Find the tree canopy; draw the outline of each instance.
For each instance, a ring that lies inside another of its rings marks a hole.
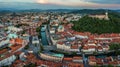
[[[106,19],[101,20],[97,18],[93,18],[86,16],[82,17],[79,21],[73,21],[71,22],[75,25],[71,28],[74,30],[80,32],[88,32],[100,34],[107,33],[120,33],[120,15],[115,13],[110,13],[109,16],[110,19],[108,20],[104,20]]]

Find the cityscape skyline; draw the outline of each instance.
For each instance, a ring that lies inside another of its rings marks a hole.
[[[118,0],[0,0],[0,67],[120,67],[120,1]]]

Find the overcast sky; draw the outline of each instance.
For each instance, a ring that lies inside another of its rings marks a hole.
[[[43,4],[47,5],[48,4],[55,5],[64,6],[75,7],[79,8],[77,7],[84,8],[113,8],[120,9],[120,0],[0,0],[0,2],[3,2],[10,3],[8,2],[13,3],[18,2],[31,3]],[[56,7],[58,6],[53,6]]]

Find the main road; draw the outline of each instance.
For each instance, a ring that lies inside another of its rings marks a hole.
[[[84,65],[84,67],[89,67],[88,63],[88,59],[86,58],[84,53],[82,52],[83,61]]]

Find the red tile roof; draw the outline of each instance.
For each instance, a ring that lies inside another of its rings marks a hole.
[[[82,60],[83,58],[79,56],[75,56],[74,55],[73,60]]]
[[[63,61],[72,61],[73,58],[71,58],[65,57],[67,58],[63,58]]]
[[[90,48],[88,46],[84,46],[83,48],[84,50],[88,50]]]
[[[19,38],[16,38],[15,40],[16,44],[22,44],[23,42],[23,40]]]
[[[78,49],[79,48],[78,45],[73,45],[72,44],[71,49]]]
[[[96,57],[94,56],[89,56],[88,60],[89,58],[89,61],[96,62]]]
[[[0,50],[0,55],[7,52],[9,51],[6,49],[2,49],[4,50]]]
[[[63,45],[65,43],[61,42],[58,42],[58,44]]]
[[[70,62],[72,63],[68,63],[68,67],[83,67],[85,66],[81,63],[76,63]]]
[[[10,47],[12,52],[16,51],[17,50],[23,46],[21,45],[13,45]]]
[[[9,57],[13,55],[13,53],[8,53],[6,54],[2,57],[0,57],[0,61]]]
[[[23,52],[19,51],[15,53],[15,55],[19,55]]]
[[[99,58],[97,58],[96,61],[97,64],[100,65],[104,64],[103,59]]]
[[[89,49],[93,49],[97,47],[95,46],[89,46]]]
[[[98,50],[102,50],[103,49],[102,46],[98,46],[97,48]]]

